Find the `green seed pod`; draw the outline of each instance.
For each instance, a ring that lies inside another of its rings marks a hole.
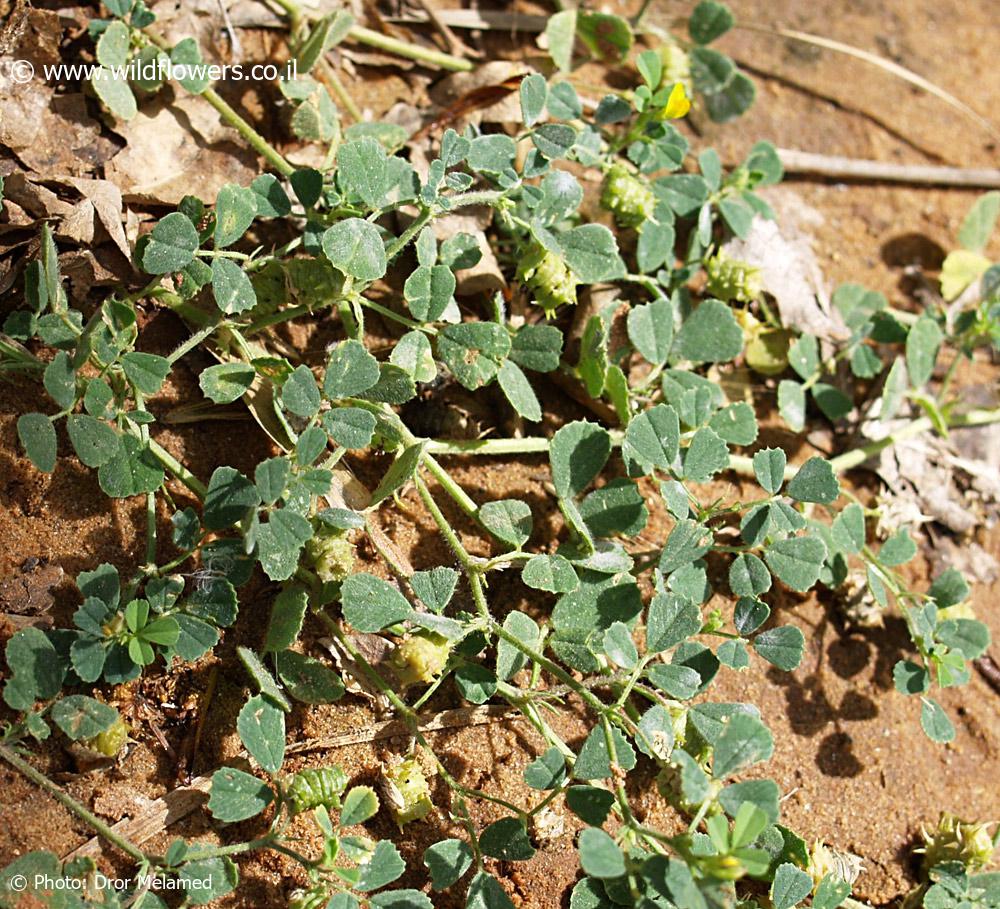
[[[344,532],[322,526],[306,544],[306,555],[312,568],[321,580],[328,583],[343,581],[354,570],[355,547]]]
[[[536,244],[527,251],[519,263],[517,271],[518,279],[523,283],[539,305],[550,315],[561,305],[576,305],[576,281],[562,257],[545,249],[540,244]]]
[[[81,744],[109,758],[117,757],[128,738],[129,729],[123,719],[119,716],[110,728],[87,740],[83,740]]]
[[[676,83],[681,83],[689,96],[693,93],[693,83],[691,75],[690,59],[688,55],[678,44],[671,40],[666,40],[658,49],[662,67],[662,73],[659,88],[669,87]]]
[[[924,854],[921,870],[925,877],[932,868],[944,862],[959,862],[970,872],[978,871],[987,865],[992,857],[995,848],[989,831],[990,823],[966,823],[951,813],[942,812],[936,829],[930,832],[922,828],[921,832],[925,845],[916,851]]]
[[[286,792],[287,801],[292,814],[298,814],[321,805],[329,809],[340,808],[340,797],[346,788],[348,781],[346,774],[339,766],[331,766],[301,771],[293,776],[287,785]]]
[[[386,768],[380,780],[380,789],[383,799],[395,821],[401,829],[405,824],[425,818],[433,808],[428,781],[418,761],[414,758],[408,758]]]
[[[721,250],[705,263],[708,280],[708,290],[710,294],[726,302],[735,301],[747,303],[759,298],[763,291],[763,279],[760,269],[745,262],[731,258]]]
[[[446,666],[452,645],[445,637],[429,632],[421,632],[408,637],[393,652],[390,663],[403,688],[433,682],[440,676]]]
[[[613,213],[616,223],[623,227],[639,227],[653,216],[656,204],[656,197],[645,181],[631,173],[624,164],[616,163],[610,167],[606,173],[602,187],[601,202],[602,207]]]
[[[326,903],[330,895],[325,887],[315,887],[308,890],[300,889],[293,891],[289,898],[288,909],[321,909]]]

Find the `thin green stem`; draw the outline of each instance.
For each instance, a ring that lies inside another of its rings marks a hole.
[[[356,25],[351,28],[348,37],[358,42],[392,54],[454,72],[466,72],[473,70],[473,64],[468,60],[386,36],[381,33],[361,26]]]
[[[207,324],[193,334],[170,353],[166,358],[171,365],[175,363],[189,352],[197,347],[215,332],[226,324],[224,320],[217,322]]]
[[[150,438],[148,442],[150,451],[163,466],[175,476],[197,496],[201,499],[206,498],[208,487],[203,483],[154,439]]]
[[[136,861],[142,863],[148,863],[149,859],[140,849],[115,831],[71,796],[52,782],[43,774],[29,764],[6,745],[0,745],[0,757],[26,777],[53,797],[62,805],[87,823],[103,838]]]

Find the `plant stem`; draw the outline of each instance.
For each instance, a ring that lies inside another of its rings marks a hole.
[[[207,324],[193,334],[176,348],[168,355],[167,359],[169,363],[173,364],[199,345],[217,330],[225,325],[225,320]]]
[[[199,498],[204,499],[208,491],[207,486],[203,483],[154,439],[150,438],[148,442],[150,451],[165,468],[173,474]]]
[[[0,757],[49,794],[65,807],[87,823],[101,836],[137,862],[146,863],[150,860],[139,848],[113,830],[99,818],[78,802],[71,796],[52,782],[43,774],[35,769],[6,745],[0,745]]]
[[[473,64],[468,60],[390,37],[378,32],[355,24],[351,29],[348,36],[358,42],[392,54],[454,72],[464,72],[473,70]]]

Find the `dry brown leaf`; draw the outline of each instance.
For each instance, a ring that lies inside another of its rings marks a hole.
[[[454,73],[435,84],[431,90],[431,100],[448,110],[456,112],[450,119],[449,125],[490,123],[508,124],[521,123],[520,101],[515,80],[519,80],[534,71],[524,64],[510,61],[497,60],[489,62],[469,72]]]
[[[122,223],[122,195],[118,187],[108,180],[85,179],[76,178],[68,180],[92,205],[99,220],[113,241],[124,256],[131,257],[131,252]]]
[[[186,195],[191,194],[212,202],[221,187],[228,182],[247,184],[257,172],[254,154],[239,141],[236,132],[221,125],[214,111],[200,97],[188,95],[172,101],[165,92],[140,111],[133,120],[116,124],[115,129],[128,143],[106,166],[106,177],[118,186],[126,201],[141,201],[175,205]]]
[[[832,310],[823,274],[812,248],[808,227],[822,221],[822,216],[793,192],[784,189],[767,193],[767,198],[777,214],[777,221],[771,221],[756,215],[746,239],[732,238],[722,249],[732,258],[747,262],[760,269],[765,290],[775,298],[783,325],[827,340],[844,339],[850,334],[836,311]]]

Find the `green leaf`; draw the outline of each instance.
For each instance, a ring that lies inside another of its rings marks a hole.
[[[504,360],[501,365],[497,376],[500,387],[507,399],[521,417],[532,422],[539,422],[542,418],[542,409],[533,389],[525,375],[517,365],[510,360]]]
[[[250,388],[256,376],[256,371],[252,366],[242,363],[225,363],[211,366],[202,371],[199,376],[199,385],[206,397],[218,404],[227,404],[237,400]]]
[[[544,77],[537,73],[531,73],[521,83],[519,89],[519,96],[523,122],[525,126],[530,127],[534,125],[541,116],[544,110],[548,92],[548,87]]]
[[[776,870],[770,893],[774,909],[791,909],[809,896],[813,888],[813,882],[811,876],[791,863],[782,863]]]
[[[962,602],[967,599],[970,593],[969,587],[963,575],[956,568],[948,568],[935,579],[928,590],[928,595],[932,598],[939,609],[944,609]]]
[[[718,780],[724,779],[756,763],[769,759],[773,752],[773,737],[765,725],[754,716],[744,713],[734,714],[715,744],[713,758],[713,776]]]
[[[219,310],[228,315],[244,312],[254,307],[257,302],[257,297],[251,281],[239,264],[228,258],[215,258],[211,264],[213,294]]]
[[[514,905],[497,879],[484,871],[480,871],[475,876],[469,888],[465,909],[515,909]]]
[[[943,337],[940,327],[935,320],[926,315],[920,317],[908,333],[906,343],[906,363],[907,371],[914,388],[921,388],[931,377]]]
[[[620,256],[614,236],[605,225],[587,224],[572,229],[558,236],[563,256],[567,264],[581,282],[587,284],[615,280],[622,277],[626,272],[625,266]]]
[[[599,725],[592,729],[584,743],[572,771],[574,778],[580,780],[603,779],[612,776],[610,760],[604,729]],[[624,736],[616,727],[612,727],[612,739],[614,743],[618,767],[626,771],[631,770],[636,764],[635,753],[631,745]]]
[[[811,335],[803,334],[790,347],[788,353],[789,364],[803,381],[808,381],[819,369],[820,364],[818,343],[816,338]]]
[[[759,431],[757,421],[752,407],[747,402],[738,402],[729,405],[716,412],[709,420],[709,427],[714,431],[729,445],[747,446],[753,444],[757,437]]]
[[[327,363],[323,386],[324,397],[332,400],[360,395],[378,382],[380,374],[378,361],[371,355],[360,341],[351,339],[342,342],[335,346]]]
[[[609,834],[597,827],[587,827],[581,832],[578,844],[578,848],[581,866],[586,874],[599,879],[611,879],[623,876],[626,871],[624,857],[621,850]]]
[[[156,224],[150,234],[150,238],[143,253],[143,267],[148,273],[156,275],[179,271],[192,262],[200,243],[198,233],[193,223],[181,212],[174,212],[167,215]]]
[[[886,566],[893,567],[909,562],[917,553],[917,546],[904,527],[898,531],[883,544],[878,553],[879,561]]]
[[[189,37],[181,40],[170,53],[170,59],[175,68],[175,72],[180,72],[182,66],[186,68],[185,75],[177,79],[184,89],[194,94],[202,94],[212,82],[208,77],[208,69],[203,62],[200,49],[195,39]]]
[[[597,537],[606,537],[619,534],[632,538],[644,529],[648,520],[648,513],[644,499],[635,481],[627,478],[617,478],[609,482],[604,486],[591,492],[580,504],[579,512],[591,534]]]
[[[349,218],[336,223],[325,231],[322,237],[322,247],[325,254],[334,266],[346,274],[364,282],[371,282],[385,275],[387,268],[387,260],[384,246],[377,228],[369,222],[359,218]]]
[[[296,640],[301,630],[308,605],[308,593],[303,587],[289,587],[280,591],[273,604],[264,644],[264,652],[276,652],[288,649]]]
[[[96,54],[97,60],[102,66],[110,68],[117,67],[123,67],[127,61],[130,48],[130,33],[128,27],[122,21],[111,21],[98,40],[96,46]]]
[[[535,650],[539,645],[541,634],[538,625],[532,618],[517,610],[512,610],[504,619],[503,628],[523,644]],[[496,673],[501,680],[506,681],[515,675],[527,662],[527,658],[521,650],[507,640],[500,638],[497,642]]]
[[[242,520],[248,511],[257,507],[260,503],[260,497],[256,488],[243,474],[233,468],[224,466],[216,469],[210,479],[204,503],[204,521],[207,530],[222,530]]]
[[[557,431],[552,438],[549,450],[553,481],[558,495],[563,498],[569,498],[582,492],[600,472],[606,463],[611,451],[611,440],[609,434],[601,427],[587,421],[577,421],[568,424]]]
[[[330,668],[318,660],[291,650],[287,650],[276,654],[276,673],[291,697],[303,703],[316,705],[333,703],[345,695],[345,687],[339,676]]]
[[[407,278],[404,287],[404,296],[410,311],[416,319],[422,322],[434,322],[441,318],[451,303],[456,287],[456,279],[451,269],[444,265],[419,265]]]
[[[670,221],[658,222],[649,220],[644,223],[637,242],[636,251],[637,263],[641,272],[649,274],[654,272],[661,267],[672,268],[674,263],[675,229],[674,224]]]
[[[437,348],[439,357],[464,387],[473,391],[489,383],[496,377],[502,362],[510,354],[511,344],[509,335],[503,326],[490,322],[468,322],[445,326],[437,337]]]
[[[934,699],[922,697],[922,706],[920,722],[925,733],[934,742],[944,744],[952,741],[955,737],[955,729],[949,718],[941,706]]]
[[[235,768],[225,767],[216,771],[212,776],[210,795],[208,809],[216,819],[228,823],[241,821],[255,816],[261,812],[273,801],[274,793],[267,785],[253,776]]]
[[[791,429],[795,432],[802,432],[805,426],[806,404],[805,391],[803,385],[791,380],[784,379],[779,382],[778,389],[778,399],[779,413]]]
[[[74,741],[91,739],[112,727],[120,717],[116,709],[90,697],[79,695],[70,695],[57,700],[51,711],[52,722],[69,738]]]
[[[602,825],[607,818],[615,801],[614,795],[606,789],[588,785],[570,786],[566,791],[566,804],[569,809],[588,824],[596,827]]]
[[[344,143],[337,152],[337,176],[340,184],[344,190],[359,197],[368,209],[377,209],[382,205],[386,195],[389,177],[386,152],[382,145],[373,138],[364,138]]]
[[[929,690],[930,684],[930,673],[926,668],[908,660],[899,660],[893,668],[893,679],[896,690],[903,694],[908,695],[922,694]]]
[[[292,705],[258,654],[246,647],[240,645],[237,649],[237,654],[242,664],[255,683],[260,693],[286,712],[290,712]]]
[[[545,30],[550,55],[559,70],[567,73],[572,67],[572,54],[576,36],[577,18],[577,13],[575,9],[557,12],[549,18]]]
[[[704,301],[687,317],[676,337],[673,347],[674,358],[700,363],[718,363],[734,359],[743,350],[743,333],[729,306],[719,300],[709,299]]]
[[[765,565],[758,557],[751,553],[739,553],[730,565],[728,577],[730,588],[735,595],[741,597],[755,597],[768,591],[772,583],[770,574]]]
[[[13,674],[4,688],[4,700],[12,709],[23,712],[30,710],[36,701],[51,698],[59,692],[66,672],[65,663],[59,657],[53,645],[42,631],[33,627],[28,627],[14,634],[7,643],[5,653],[7,664]]]
[[[702,624],[702,618],[698,606],[685,598],[672,593],[662,593],[654,596],[650,603],[646,631],[647,650],[652,653],[668,650],[699,631]]]
[[[648,361],[655,365],[665,363],[669,355],[673,339],[674,318],[673,307],[668,299],[660,298],[649,303],[633,307],[629,312],[627,319],[627,329],[629,340],[640,354]]]
[[[674,464],[679,452],[680,432],[678,415],[675,409],[669,405],[659,404],[640,414],[629,422],[622,445],[622,455],[626,462],[633,461],[640,465],[644,473],[651,473],[654,469],[669,470]]]
[[[182,866],[178,874],[180,892],[184,893],[187,900],[193,905],[202,906],[220,898],[233,891],[238,883],[238,871],[236,866],[228,856],[223,856],[189,862]]]
[[[524,824],[519,818],[505,817],[487,826],[480,836],[479,845],[485,855],[505,861],[523,861],[531,859],[536,851],[529,838]]]
[[[106,494],[114,498],[125,498],[145,493],[155,492],[164,483],[164,472],[159,463],[148,448],[132,435],[122,435],[119,446],[114,457],[99,467],[98,477],[101,488]]]
[[[778,820],[780,809],[780,791],[774,780],[764,779],[762,780],[750,780],[729,785],[720,793],[719,800],[725,811],[737,820],[733,829],[733,844],[747,845],[755,840],[764,827]],[[746,805],[756,808],[762,818],[747,817]],[[741,811],[744,815],[745,828],[740,829],[739,818]],[[759,823],[760,829],[753,830]]]
[[[226,184],[219,191],[215,207],[216,221],[214,233],[215,249],[223,249],[240,239],[247,231],[257,214],[258,201],[253,189],[232,184]]]
[[[291,203],[286,192],[276,177],[271,174],[261,174],[253,180],[250,187],[255,196],[256,211],[257,217],[274,218],[284,217],[291,213]]]
[[[272,580],[278,581],[285,580],[292,575],[297,567],[302,546],[312,537],[313,529],[309,520],[289,507],[271,510],[268,521],[259,525],[257,531],[257,556],[265,573]]]
[[[631,28],[626,20],[613,14],[580,10],[577,19],[577,35],[586,45],[591,52],[601,59],[611,63],[620,63],[626,58],[633,44],[633,36]]]
[[[630,632],[627,626],[621,622],[615,622],[604,632],[603,647],[605,653],[612,662],[626,669],[634,668],[638,659],[638,653]]]
[[[802,630],[795,626],[780,626],[763,632],[756,636],[751,643],[757,653],[766,660],[784,671],[791,671],[798,667],[803,657],[805,640]]]
[[[577,131],[572,127],[566,124],[550,123],[538,126],[530,134],[531,140],[537,150],[547,159],[554,160],[567,157],[577,139]]]
[[[813,909],[838,909],[851,893],[851,884],[844,880],[835,872],[830,872],[823,877],[816,888],[811,905]]]
[[[691,520],[685,519],[677,522],[671,531],[660,557],[659,570],[666,575],[684,566],[690,565],[707,553],[711,548],[713,540],[712,532],[703,525]]]
[[[472,170],[490,174],[502,174],[513,167],[517,146],[511,137],[501,134],[491,134],[477,137],[471,141],[466,163]]]
[[[390,362],[404,370],[416,382],[429,382],[437,376],[437,370],[429,340],[424,333],[415,330],[407,333],[401,337],[390,353]]]
[[[326,432],[337,444],[349,449],[360,449],[368,447],[371,443],[377,424],[375,416],[362,408],[343,407],[333,409],[323,415],[322,424]]]
[[[433,844],[424,851],[423,862],[431,875],[431,887],[437,891],[446,889],[456,882],[467,872],[473,861],[473,852],[466,842],[456,839],[446,839]]]
[[[121,358],[121,364],[127,378],[143,395],[153,395],[159,392],[171,368],[170,361],[161,356],[135,351],[130,351]]]
[[[793,537],[771,543],[765,551],[765,559],[772,572],[787,585],[798,592],[804,592],[810,589],[819,578],[827,553],[825,544],[817,537]]]
[[[855,554],[861,551],[865,543],[866,537],[864,511],[858,503],[850,503],[837,515],[831,527],[833,541],[848,554]]]
[[[53,473],[57,458],[57,438],[55,430],[49,417],[40,413],[27,413],[20,416],[17,421],[17,430],[19,439],[29,459],[38,470],[47,473]]]
[[[731,29],[734,23],[733,15],[727,6],[714,0],[703,0],[694,9],[688,21],[688,27],[691,38],[694,43],[701,45],[709,44]]]
[[[703,427],[696,431],[684,453],[683,462],[684,477],[695,482],[707,482],[714,474],[727,468],[729,464],[729,451],[725,441],[711,428]]]
[[[287,378],[281,388],[281,400],[284,407],[294,415],[310,420],[318,411],[321,403],[320,393],[311,369],[305,365],[299,365]]]
[[[360,632],[376,632],[404,620],[410,616],[412,608],[406,599],[397,589],[386,582],[368,573],[360,573],[349,576],[343,583],[341,591],[344,616],[351,626]]]
[[[530,537],[533,525],[531,509],[526,503],[518,500],[508,499],[485,503],[478,509],[478,518],[483,527],[500,541],[519,549]]]
[[[828,504],[834,501],[840,494],[840,487],[830,462],[820,457],[812,457],[802,465],[787,486],[786,493],[796,501]]]
[[[1000,215],[1000,192],[993,191],[984,194],[978,198],[964,219],[958,235],[959,242],[964,249],[975,252],[982,252],[986,246],[995,228],[997,220]]]
[[[958,619],[948,619],[940,623],[936,630],[936,638],[951,650],[959,652],[966,660],[975,660],[984,654],[991,642],[991,637],[989,629],[984,623],[972,619],[960,618]]]
[[[543,754],[530,763],[524,770],[523,777],[526,784],[531,788],[538,790],[552,790],[561,786],[566,777],[566,765],[564,756],[558,747],[552,746]]]
[[[698,691],[702,683],[699,673],[694,669],[687,666],[671,664],[654,664],[647,671],[647,675],[652,683],[671,697],[680,700],[685,700],[694,696]]]
[[[118,118],[126,121],[134,118],[137,112],[137,104],[135,96],[121,72],[103,66],[91,75],[90,81],[95,93],[107,108]]]
[[[766,448],[755,453],[753,457],[753,467],[755,476],[762,487],[769,493],[773,495],[778,493],[784,483],[784,473],[786,465],[786,455],[782,449]]]
[[[267,773],[276,774],[280,769],[284,758],[285,742],[285,720],[283,711],[260,695],[255,695],[249,699],[240,712],[237,719],[237,728],[240,738],[248,752]]]
[[[62,410],[68,410],[72,408],[76,400],[76,374],[69,356],[65,351],[60,351],[46,367],[43,374],[43,384],[47,393]]]
[[[379,811],[379,800],[374,790],[367,786],[357,786],[350,789],[343,798],[339,823],[341,827],[346,827],[360,824],[374,816]]]
[[[559,367],[563,341],[562,333],[556,326],[543,324],[524,325],[513,338],[510,359],[525,369],[541,372],[551,372]]]

